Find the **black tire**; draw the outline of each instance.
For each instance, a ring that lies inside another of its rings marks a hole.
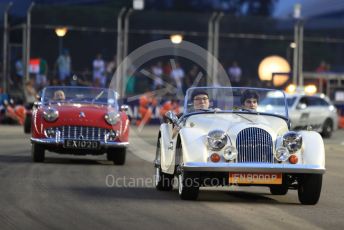
[[[173,185],[174,175],[163,173],[161,169],[161,161],[160,163],[161,155],[161,151],[160,136],[158,139],[156,151],[155,163],[154,168],[155,166],[155,186],[157,190],[162,191],[170,191],[173,189]]]
[[[199,194],[200,182],[200,178],[196,175],[199,175],[195,172],[186,172],[182,170],[179,166],[183,164],[183,149],[179,138],[177,142],[176,164],[176,171],[178,175],[178,189],[179,197],[183,200],[197,200]]]
[[[301,204],[308,205],[315,205],[318,201],[320,197],[322,184],[322,174],[303,174],[298,180],[298,197]]]
[[[25,118],[24,125],[24,133],[29,134],[27,133],[31,133],[31,116],[27,115]]]
[[[333,128],[333,122],[329,119],[325,120],[325,121],[322,128],[322,133],[321,133],[324,138],[330,138],[332,136]]]
[[[39,144],[35,143],[33,143],[31,147],[31,151],[32,157],[33,162],[43,162],[45,159],[45,150],[43,146]]]
[[[178,176],[178,189],[179,197],[183,200],[197,200],[199,193],[200,183],[199,178],[194,175],[194,174],[186,172],[181,172]]]
[[[161,171],[161,167],[160,166],[155,168],[156,171],[155,176],[155,186],[157,190],[162,191],[171,191],[173,188],[174,175],[164,173]]]
[[[278,185],[280,186],[275,185],[274,186],[270,186],[270,191],[272,195],[286,195],[288,191],[288,187],[284,185]]]
[[[111,161],[113,161],[114,165],[123,165],[125,164],[126,156],[126,148],[112,148],[107,151],[107,159]]]

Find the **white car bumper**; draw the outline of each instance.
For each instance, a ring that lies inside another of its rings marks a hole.
[[[290,173],[294,174],[301,173],[324,174],[326,169],[318,165],[308,165],[294,164],[296,165],[288,164],[277,164],[279,163],[274,164],[250,163],[216,163],[194,162],[186,162],[181,168],[185,171],[213,172],[245,172],[268,173]]]

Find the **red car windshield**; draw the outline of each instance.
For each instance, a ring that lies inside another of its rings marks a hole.
[[[110,89],[90,87],[80,87],[54,86],[52,87],[46,87],[43,91],[41,100],[43,104],[54,103],[71,103],[104,104],[109,104],[117,107],[117,97],[116,92]]]

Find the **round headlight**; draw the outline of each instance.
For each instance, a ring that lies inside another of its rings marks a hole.
[[[287,148],[291,153],[294,153],[300,149],[301,149],[302,145],[302,138],[301,134],[298,133],[293,131],[291,131],[283,135],[283,146]]]
[[[231,161],[235,159],[236,159],[236,158],[238,154],[237,149],[235,147],[231,146],[227,147],[226,147],[224,151],[223,156],[226,160]]]
[[[116,112],[110,112],[106,114],[105,114],[104,118],[108,124],[113,125],[114,125],[119,121],[120,117],[120,115]]]
[[[288,159],[290,155],[288,149],[285,147],[281,147],[276,150],[276,154],[275,156],[278,161],[284,161],[288,160]]]
[[[210,132],[209,132],[207,136],[207,138],[208,144],[211,150],[219,150],[223,148],[227,143],[228,139],[226,134],[224,131],[220,130],[214,130]]]
[[[59,113],[56,109],[50,108],[47,109],[43,111],[43,116],[45,120],[49,122],[53,122],[53,121],[57,120],[57,119],[59,115]]]

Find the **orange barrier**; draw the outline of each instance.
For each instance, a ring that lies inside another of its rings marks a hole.
[[[338,124],[339,128],[344,128],[344,116],[339,116],[338,122],[339,120]]]

